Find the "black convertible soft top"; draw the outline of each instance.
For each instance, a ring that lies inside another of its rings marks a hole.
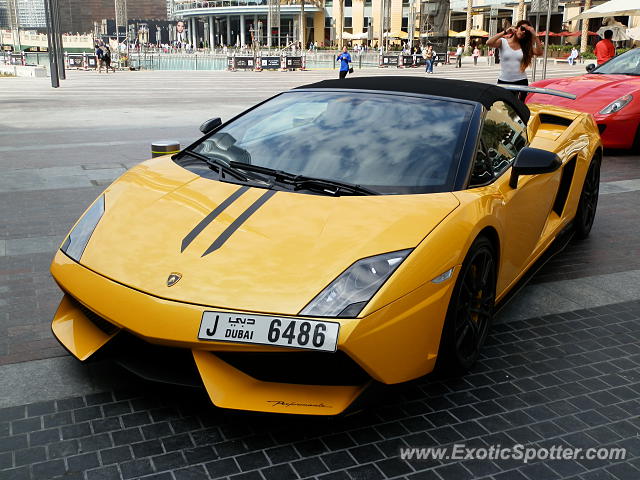
[[[400,76],[379,76],[375,77],[355,77],[343,79],[326,80],[296,88],[320,88],[373,90],[425,94],[474,101],[478,102],[488,108],[496,101],[503,101],[513,107],[525,123],[529,121],[530,114],[529,109],[512,92],[492,84],[440,78],[431,78]]]

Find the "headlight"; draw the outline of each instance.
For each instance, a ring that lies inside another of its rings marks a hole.
[[[99,221],[104,213],[105,209],[105,199],[103,194],[86,212],[71,231],[61,248],[64,253],[79,263],[81,257],[88,242]]]
[[[409,254],[412,250],[410,249],[365,258],[357,261],[341,274],[307,305],[300,313],[302,315],[332,317],[356,317],[366,304]]]
[[[632,101],[633,97],[630,93],[619,98],[610,104],[599,112],[601,114],[609,114],[617,112],[623,108]]]

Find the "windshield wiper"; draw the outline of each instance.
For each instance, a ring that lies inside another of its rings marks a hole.
[[[258,173],[273,177],[275,181],[293,186],[294,190],[307,189],[320,189],[322,192],[333,195],[338,195],[342,192],[364,195],[378,195],[380,193],[362,186],[336,180],[332,180],[295,174],[262,166],[233,161],[230,161],[230,166],[239,169]]]
[[[299,177],[295,184],[295,189],[313,189],[314,185],[317,188],[321,188],[323,192],[337,196],[342,192],[363,195],[378,195],[381,193],[362,186],[345,182],[311,177]]]
[[[224,162],[220,160],[214,158],[210,158],[204,155],[195,152],[191,150],[184,150],[178,155],[187,155],[200,160],[204,162],[212,168],[217,170],[218,174],[221,176],[223,172],[228,175],[233,177],[241,181],[246,182],[250,180],[246,175]]]

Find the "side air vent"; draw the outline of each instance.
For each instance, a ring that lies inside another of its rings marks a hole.
[[[568,127],[572,124],[573,120],[551,114],[545,113],[541,113],[539,116],[540,124],[547,124],[558,125]]]
[[[576,163],[576,156],[574,156],[564,165],[558,191],[554,202],[553,211],[559,216],[561,216],[568,196],[574,174]]]

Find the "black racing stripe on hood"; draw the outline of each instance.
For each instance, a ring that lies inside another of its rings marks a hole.
[[[202,220],[198,223],[194,229],[185,236],[182,242],[181,249],[181,254],[201,231],[205,228],[219,215],[251,187],[247,186],[242,186],[235,191]]]
[[[220,248],[241,225],[277,192],[274,190],[269,190],[260,197],[231,224],[211,245],[203,254],[202,257],[207,255]]]

